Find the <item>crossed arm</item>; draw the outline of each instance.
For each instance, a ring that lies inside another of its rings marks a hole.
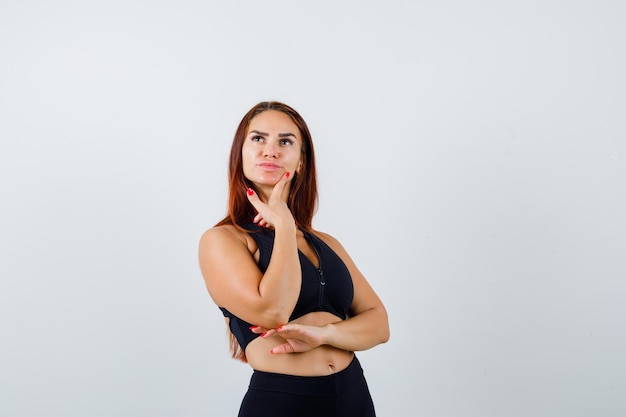
[[[256,194],[249,194],[249,199],[259,213],[253,221],[275,228],[275,239],[271,259],[265,274],[260,271],[248,246],[248,242],[241,232],[231,226],[222,226],[208,230],[201,238],[199,251],[200,265],[208,291],[217,305],[224,307],[240,318],[258,326],[251,330],[266,337],[278,334],[286,341],[274,347],[272,353],[290,353],[307,351],[322,345],[329,345],[348,351],[366,350],[390,339],[387,313],[381,301],[339,242],[328,234],[316,233],[337,253],[346,265],[353,279],[354,295],[350,317],[346,320],[319,326],[288,323],[289,317],[297,301],[300,292],[301,272],[298,254],[295,223],[285,203],[284,188],[287,181],[282,179],[275,187],[267,202],[262,202]]]
[[[288,323],[277,328],[269,329],[259,326],[252,330],[256,333],[261,333],[263,337],[269,337],[276,334],[285,339],[285,343],[275,346],[270,353],[291,353],[307,351],[321,345],[330,345],[343,350],[354,351],[366,350],[387,341],[390,336],[387,313],[382,302],[338,241],[329,235],[316,232],[320,237],[340,256],[350,271],[353,280],[354,294],[350,318],[321,326],[315,326],[292,323]]]

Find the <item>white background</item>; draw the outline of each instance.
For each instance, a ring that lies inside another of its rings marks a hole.
[[[340,239],[389,308],[392,336],[389,343],[359,354],[380,416],[484,417],[549,416],[622,416],[626,414],[626,46],[626,4],[622,1],[315,1],[1,1],[0,11],[0,417],[149,417],[234,416],[247,385],[250,369],[228,358],[224,321],[207,294],[197,264],[197,242],[202,232],[224,216],[226,201],[226,160],[235,128],[243,114],[260,100],[277,99],[294,106],[311,126],[318,158],[321,205],[313,226]]]

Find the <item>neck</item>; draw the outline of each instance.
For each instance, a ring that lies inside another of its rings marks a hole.
[[[259,197],[263,203],[267,203],[271,194],[273,187],[256,187],[257,189],[257,193]]]

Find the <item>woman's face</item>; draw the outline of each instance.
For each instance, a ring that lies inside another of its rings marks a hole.
[[[256,116],[250,121],[242,149],[243,175],[260,189],[270,193],[274,186],[287,171],[292,175],[300,169],[301,161],[302,139],[298,128],[288,115],[282,112],[273,110],[266,110]]]

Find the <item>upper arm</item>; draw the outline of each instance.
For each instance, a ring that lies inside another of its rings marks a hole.
[[[199,250],[199,258],[200,268],[208,291],[212,299],[218,306],[226,308],[232,313],[246,321],[252,322],[259,317],[258,313],[263,309],[262,302],[259,292],[259,284],[263,276],[247,246],[246,240],[235,231],[227,226],[223,226],[207,230],[200,239]]]

